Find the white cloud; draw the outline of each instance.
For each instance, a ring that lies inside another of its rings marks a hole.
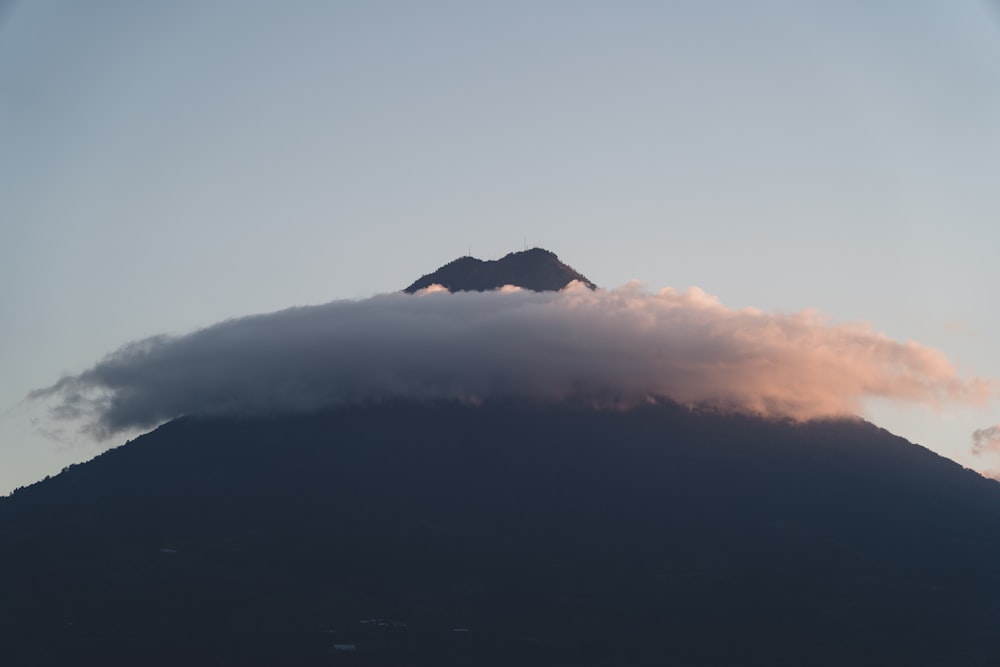
[[[104,437],[124,429],[151,426],[183,414],[301,411],[391,398],[481,400],[494,398],[579,399],[606,406],[625,406],[660,396],[682,403],[765,414],[806,418],[859,412],[864,397],[877,396],[930,405],[983,402],[993,389],[985,380],[960,377],[943,354],[915,343],[895,341],[863,324],[831,324],[812,310],[790,315],[731,309],[696,287],[682,293],[668,288],[651,295],[633,282],[619,289],[592,291],[576,284],[557,294],[502,289],[488,293],[424,291],[417,297],[399,293],[288,310],[226,321],[181,337],[159,336],[127,344],[91,368],[31,395],[54,400],[54,416],[84,420],[94,434]]]

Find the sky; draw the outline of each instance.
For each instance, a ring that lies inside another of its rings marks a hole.
[[[614,296],[645,289],[644,307],[657,308],[667,286],[680,295],[711,295],[726,313],[762,313],[778,322],[811,321],[819,331],[867,331],[894,351],[920,349],[958,390],[944,396],[879,394],[859,398],[858,410],[878,425],[982,472],[1000,471],[1000,400],[982,385],[1000,380],[1000,316],[995,305],[1000,234],[1000,7],[986,0],[850,2],[425,2],[87,2],[34,0],[0,5],[0,373],[0,494],[54,473],[135,435],[126,429],[103,441],[54,416],[35,391],[98,376],[106,356],[135,341],[158,340],[173,354],[197,331],[234,318],[338,302],[318,312],[358,313],[459,255],[493,259],[526,246],[545,246]],[[891,355],[877,357],[883,373],[893,373]]]

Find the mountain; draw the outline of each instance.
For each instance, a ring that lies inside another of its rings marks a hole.
[[[387,400],[303,414],[189,415],[0,500],[0,666],[355,665],[388,667],[678,665],[687,666],[995,665],[1000,652],[1000,484],[861,420],[792,421],[695,410],[662,399],[630,410],[602,409],[570,401],[485,400],[479,403]],[[484,290],[511,284],[534,290],[560,289],[573,279],[595,286],[548,251],[535,249],[488,262],[462,257],[413,283],[408,293],[437,282],[452,290]]]
[[[481,405],[397,402],[341,408],[307,416],[182,417],[92,460],[0,500],[0,567],[5,575],[0,605],[0,664],[9,665],[610,665],[995,665],[1000,641],[1000,485],[859,419],[800,423],[694,411],[664,401],[625,412],[562,403],[487,402]]]
[[[592,289],[596,289],[596,285],[581,274],[559,260],[553,252],[539,248],[510,253],[499,260],[486,261],[468,256],[459,258],[416,280],[403,291],[413,293],[434,284],[442,285],[451,291],[483,291],[497,289],[506,285],[513,285],[535,291],[558,291],[575,279]]]

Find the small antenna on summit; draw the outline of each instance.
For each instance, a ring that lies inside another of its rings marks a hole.
[[[527,251],[527,247],[526,234],[523,238],[523,250]]]

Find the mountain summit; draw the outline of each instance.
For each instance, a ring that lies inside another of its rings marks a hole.
[[[148,375],[139,385],[99,384],[115,402],[110,425],[141,423],[142,416],[185,414],[126,444],[0,499],[0,666],[426,667],[657,667],[661,665],[775,667],[873,665],[996,667],[1000,637],[1000,484],[859,419],[793,420],[690,407],[651,392],[629,409],[590,398],[622,397],[623,377],[661,372],[698,382],[697,358],[720,346],[718,328],[691,329],[714,337],[704,345],[673,345],[678,362],[657,367],[660,348],[646,343],[665,329],[618,341],[608,319],[562,315],[576,299],[428,299],[426,304],[400,296],[347,306],[323,306],[225,323],[173,342],[149,364],[96,366],[90,374]],[[452,290],[484,290],[510,284],[533,290],[554,290],[585,277],[538,248],[489,262],[463,257],[412,284],[407,293],[437,282]],[[761,344],[770,383],[784,381],[776,369],[789,354],[768,355],[767,331],[741,325],[740,334]],[[232,412],[231,371],[247,399]],[[502,306],[522,308],[488,332]],[[219,364],[220,350],[236,347],[239,363]],[[634,357],[615,352],[631,340],[643,341]],[[135,388],[152,390],[132,403],[117,400]],[[725,381],[741,382],[741,367],[728,364]],[[543,335],[523,336],[514,327],[539,326]],[[66,404],[80,410],[83,382]],[[437,326],[444,315],[458,323]]]
[[[498,260],[482,260],[469,256],[459,258],[420,278],[407,287],[403,292],[412,293],[438,283],[451,291],[484,291],[501,288],[505,285],[513,285],[534,291],[559,291],[575,279],[592,289],[596,289],[596,285],[571,267],[560,261],[555,253],[541,248],[534,248],[520,252],[512,252]]]

